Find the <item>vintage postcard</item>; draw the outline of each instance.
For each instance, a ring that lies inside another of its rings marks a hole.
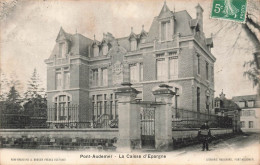
[[[0,165],[14,164],[126,164],[213,165],[215,164],[232,165],[240,164],[247,165],[259,165],[260,115],[259,85],[260,57],[260,0],[95,0],[0,0],[0,154]]]

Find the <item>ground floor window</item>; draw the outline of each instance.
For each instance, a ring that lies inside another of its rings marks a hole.
[[[241,122],[241,128],[245,128],[245,121],[241,121],[240,124]]]
[[[99,120],[102,116],[107,115],[108,115],[110,120],[117,119],[118,117],[118,110],[117,106],[118,106],[117,100],[117,96],[113,93],[109,94],[104,94],[92,95],[92,114],[93,114],[92,118],[94,121]]]
[[[60,95],[55,97],[54,100],[55,109],[54,114],[54,120],[60,121],[61,120],[71,120],[70,109],[69,110],[71,99],[71,97],[67,95],[63,94],[65,95]]]
[[[253,121],[249,121],[249,128],[253,128],[254,126],[253,125]]]

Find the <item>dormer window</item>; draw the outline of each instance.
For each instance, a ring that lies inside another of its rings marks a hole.
[[[99,47],[96,45],[93,46],[93,51],[94,57],[100,56],[99,55]]]
[[[161,37],[161,41],[166,41],[170,39],[171,35],[171,30],[170,21],[165,21],[167,22],[161,22],[161,33],[160,31]]]
[[[108,45],[107,44],[103,44],[102,49],[103,55],[107,55],[108,53]]]
[[[140,42],[143,43],[145,43],[145,38],[141,38]]]
[[[65,57],[67,52],[66,51],[65,43],[63,42],[61,43],[59,43],[59,56],[57,57],[62,58],[64,58]]]
[[[131,46],[131,51],[135,51],[137,48],[137,42],[135,38],[131,38],[130,42]]]
[[[140,38],[138,39],[140,39],[140,43],[145,43],[145,39],[147,38],[147,32],[145,32],[144,27],[144,25],[142,25],[142,30],[140,34]]]

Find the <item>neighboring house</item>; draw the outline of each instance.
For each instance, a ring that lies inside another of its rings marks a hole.
[[[257,103],[257,95],[246,95],[244,96],[236,96],[232,98],[233,101],[237,103],[242,110],[241,115],[241,127],[242,131],[247,132],[260,132],[260,126],[259,122],[260,112],[260,107]]]
[[[220,116],[225,116],[231,118],[232,120],[233,131],[235,132],[239,132],[241,130],[240,121],[241,108],[233,101],[231,99],[227,99],[222,91],[220,95],[218,95],[220,96],[215,98],[215,114],[219,115]]]
[[[61,28],[57,37],[55,46],[50,56],[45,62],[47,65],[47,98],[49,107],[54,106],[58,108],[48,113],[48,122],[58,122],[64,120],[72,120],[76,122],[80,122],[96,120],[104,114],[110,115],[110,120],[118,118],[117,99],[114,90],[121,86],[121,82],[131,82],[133,87],[142,92],[137,97],[144,101],[154,101],[155,98],[151,91],[163,83],[172,86],[178,96],[174,96],[174,107],[197,112],[210,113],[214,113],[214,63],[216,59],[211,52],[213,45],[212,37],[206,39],[203,29],[203,10],[199,3],[196,7],[197,16],[194,20],[186,10],[176,12],[170,11],[165,2],[158,16],[155,17],[148,32],[143,29],[139,33],[135,33],[132,27],[127,37],[116,38],[110,33],[104,34],[102,41],[88,38],[78,33],[74,34],[70,34],[66,32]],[[73,104],[78,106],[78,110],[77,115],[72,116],[65,110],[61,107],[66,107]]]

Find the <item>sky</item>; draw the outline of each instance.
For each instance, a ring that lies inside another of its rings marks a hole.
[[[60,28],[62,26],[65,31],[73,34],[77,32],[82,34],[87,37],[93,39],[94,33],[98,41],[102,39],[103,33],[110,32],[116,37],[124,37],[129,35],[132,27],[136,33],[140,32],[143,24],[146,31],[149,31],[153,18],[159,14],[164,2],[163,0],[102,0],[97,1],[91,0],[67,0],[69,1],[61,0],[25,0],[21,1],[17,0],[7,0],[7,2],[1,10],[0,20],[1,26],[1,40],[0,44],[1,68],[1,72],[9,76],[14,73],[16,78],[22,82],[23,91],[25,90],[27,82],[31,76],[35,67],[38,71],[45,87],[46,85],[46,74],[47,68],[44,62],[50,55]],[[215,63],[215,96],[219,95],[222,89],[229,99],[233,96],[255,94],[257,90],[251,85],[253,84],[242,75],[245,70],[243,67],[245,61],[251,60],[253,51],[252,44],[243,31],[238,28],[234,30],[230,29],[225,29],[218,33],[219,27],[227,22],[223,20],[210,19],[211,1],[201,0],[185,1],[175,0],[166,0],[169,9],[177,11],[186,10],[194,19],[196,16],[195,6],[200,3],[204,10],[204,31],[207,38],[213,33],[214,48],[212,50],[212,54],[218,59]],[[238,35],[241,35],[235,47],[231,49]]]

